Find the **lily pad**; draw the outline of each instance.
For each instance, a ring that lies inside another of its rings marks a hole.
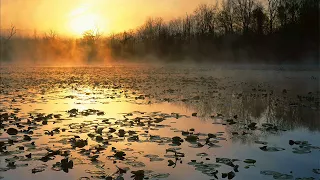
[[[115,152],[115,154],[113,156],[118,159],[120,160],[124,160],[124,156],[126,156],[126,153],[122,151],[119,151]]]
[[[256,160],[252,159],[246,159],[242,162],[244,162],[248,164],[252,164],[256,163]]]
[[[168,173],[158,173],[154,174],[151,174],[150,177],[153,178],[158,179],[167,178],[171,175]]]
[[[189,135],[188,137],[187,135],[186,141],[191,142],[196,142],[199,138],[197,136],[193,135]]]
[[[14,135],[18,134],[18,130],[14,128],[11,128],[7,129],[7,134],[12,135]]]
[[[264,146],[259,148],[263,151],[270,152],[274,152],[286,150],[284,148],[276,147],[272,147]]]
[[[320,169],[313,169],[312,171],[317,174],[320,174]]]
[[[130,176],[133,177],[133,178],[138,180],[142,179],[140,180],[144,179],[145,174],[144,170],[136,170],[138,171],[134,171],[130,172],[134,175]]]
[[[32,169],[32,172],[33,174],[38,173],[44,171],[47,167],[47,165],[43,164],[45,165],[38,166]]]
[[[315,180],[315,178],[311,177],[306,177],[302,178],[297,178],[294,180]]]
[[[174,161],[170,160],[168,160],[168,166],[172,166],[176,163]]]
[[[197,153],[196,156],[199,156],[204,157],[209,155],[206,153]]]
[[[292,148],[295,150],[291,152],[294,152],[292,153],[299,154],[304,154],[311,153],[311,150],[310,149],[305,147],[306,148]]]
[[[260,171],[260,174],[265,175],[272,175],[274,179],[281,180],[293,179],[293,176],[292,175],[284,174],[274,171]]]
[[[131,161],[127,161],[124,163],[133,167],[145,167],[145,164],[142,162],[137,161],[133,160],[129,160]]]

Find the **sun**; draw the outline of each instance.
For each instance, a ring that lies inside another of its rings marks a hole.
[[[97,25],[97,20],[96,22],[97,17],[95,15],[91,14],[87,15],[84,15],[76,17],[75,18],[71,20],[70,25],[72,32],[73,32],[77,35],[81,35],[82,34],[86,31],[95,29]]]
[[[99,20],[99,16],[96,14],[92,12],[89,11],[91,10],[87,7],[80,7],[70,12],[69,21],[69,27],[71,31],[74,35],[80,36],[85,32],[89,30],[94,30],[92,29],[98,28]]]

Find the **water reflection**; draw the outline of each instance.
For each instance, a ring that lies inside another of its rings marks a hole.
[[[231,94],[225,94],[218,97],[211,99],[205,99],[196,102],[186,103],[186,106],[191,109],[194,109],[195,112],[199,112],[203,117],[209,117],[218,113],[225,115],[227,117],[231,118],[237,114],[238,119],[241,119],[248,123],[251,122],[255,122],[262,123],[262,122],[274,124],[285,129],[290,130],[297,128],[307,128],[311,131],[320,131],[319,110],[303,105],[299,103],[294,104],[290,98],[284,95],[275,96],[266,94],[267,95],[247,94],[243,94],[239,97],[236,97]]]
[[[305,90],[295,89],[296,79],[291,83],[285,78],[271,81],[272,77],[263,77],[264,72],[238,72],[245,76],[240,78],[236,71],[181,69],[141,67],[108,67],[104,68],[57,68],[1,69],[1,91],[0,95],[1,123],[1,134],[11,133],[10,141],[1,144],[0,168],[1,174],[5,179],[45,179],[53,178],[77,179],[84,177],[92,179],[101,179],[122,177],[128,179],[146,177],[153,179],[165,178],[170,179],[204,179],[235,175],[235,179],[266,179],[265,170],[271,170],[276,175],[285,175],[290,178],[307,177],[318,178],[319,161],[320,157],[319,130],[319,98],[316,86],[309,85]],[[304,73],[299,76],[305,82],[313,83]],[[11,128],[17,129],[18,133],[7,131]],[[256,160],[253,165],[248,159]],[[250,73],[253,78],[247,78]],[[280,83],[281,87],[274,85]]]

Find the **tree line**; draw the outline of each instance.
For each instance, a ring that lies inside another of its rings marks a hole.
[[[301,61],[307,58],[318,59],[319,41],[319,0],[266,0],[264,3],[253,0],[224,0],[212,5],[206,4],[201,4],[195,9],[193,13],[166,22],[161,18],[150,18],[138,29],[112,35],[109,39],[108,44],[114,57],[139,57],[147,55],[154,55],[158,57],[164,58],[169,61],[177,61],[185,58],[189,58],[199,61],[224,61],[241,62],[270,61]]]
[[[129,61],[140,61],[144,58],[147,62],[149,57],[155,57],[162,61],[177,62],[188,59],[198,62],[221,62],[244,63],[262,62],[279,63],[285,62],[294,63],[309,60],[317,62],[319,58],[319,0],[264,0],[260,1],[252,0],[221,0],[213,4],[201,4],[191,13],[187,13],[183,16],[167,21],[159,17],[155,18],[148,18],[143,25],[135,29],[113,34],[105,37],[97,30],[86,31],[81,39],[75,39],[59,38],[53,30],[40,39],[36,34],[33,38],[11,38],[15,32],[14,26],[9,37],[1,37],[1,60],[8,60],[16,58],[16,54],[26,53],[23,57],[29,56],[38,59],[48,57],[60,58],[66,60],[74,58],[83,58],[87,63],[99,61],[107,56],[111,56],[113,60],[125,59]]]

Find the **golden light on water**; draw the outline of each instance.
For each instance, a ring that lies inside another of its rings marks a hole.
[[[40,180],[52,177],[59,179],[90,179],[88,177],[103,177],[108,176],[114,179],[137,179],[133,172],[143,172],[141,176],[159,179],[189,179],[206,180],[212,178],[212,173],[220,173],[216,176],[229,171],[234,173],[224,173],[246,179],[261,179],[268,175],[261,174],[261,170],[276,168],[281,172],[287,172],[295,169],[292,165],[288,169],[283,169],[287,164],[280,164],[289,158],[292,163],[307,162],[305,170],[296,165],[296,172],[300,170],[306,174],[312,172],[311,168],[318,166],[317,153],[319,132],[318,111],[310,110],[303,112],[290,105],[296,95],[294,91],[303,91],[297,87],[310,76],[317,76],[315,72],[301,72],[294,74],[279,71],[275,76],[261,77],[267,70],[230,70],[216,70],[208,68],[203,73],[203,67],[185,68],[138,66],[112,66],[108,67],[75,67],[71,68],[51,67],[18,67],[0,68],[3,89],[0,93],[0,178],[11,180],[19,179]],[[274,158],[265,155],[270,154],[288,153],[283,157],[281,155]],[[303,148],[298,148],[301,137],[306,138]],[[307,90],[315,94],[316,87],[310,85]],[[305,108],[314,107],[313,103],[302,102],[306,104]],[[290,89],[289,93],[282,94],[283,88]],[[243,80],[248,77],[256,77],[257,79]],[[281,81],[271,82],[276,77]],[[120,168],[129,172],[118,172]],[[79,16],[83,10],[76,10]],[[286,178],[292,175],[280,174]],[[259,87],[260,91],[256,91],[253,87]],[[241,172],[236,172],[236,168],[241,168]],[[284,76],[289,80],[283,83]],[[308,156],[300,155],[308,152]],[[234,86],[239,87],[235,92]],[[267,161],[266,165],[260,164]]]

